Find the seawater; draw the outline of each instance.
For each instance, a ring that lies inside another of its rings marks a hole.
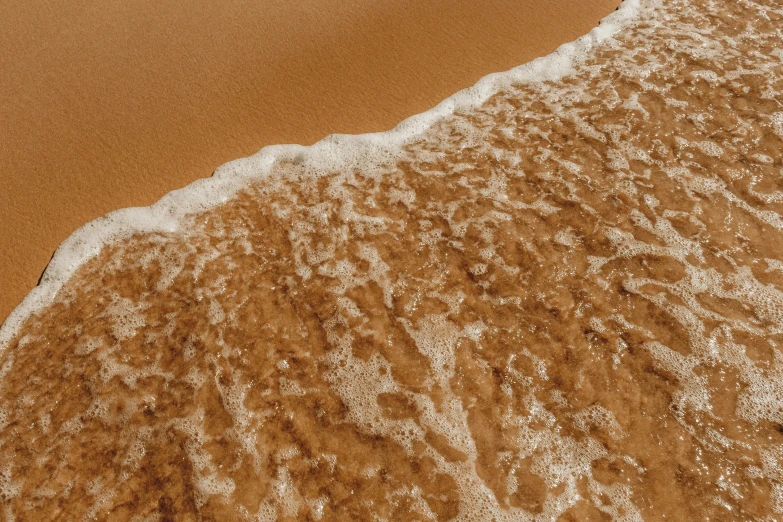
[[[322,147],[322,154],[295,147],[241,164],[264,170],[264,176],[238,175],[216,202],[168,221],[158,206],[155,226],[140,225],[115,234],[111,218],[89,226],[63,247],[42,287],[4,327],[5,348],[0,359],[0,513],[3,520],[783,520],[783,3],[776,1],[643,0],[612,36],[586,40],[558,74],[505,83],[477,102],[455,104],[410,137],[383,147]],[[169,209],[204,196],[194,189],[169,197]]]

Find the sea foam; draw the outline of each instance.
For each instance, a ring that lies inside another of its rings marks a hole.
[[[0,327],[0,351],[4,350],[26,319],[50,303],[61,287],[84,262],[94,256],[106,245],[138,233],[177,231],[182,225],[183,217],[206,210],[225,202],[252,180],[263,178],[274,164],[282,160],[295,160],[317,171],[330,171],[383,164],[396,156],[404,145],[446,116],[478,106],[495,94],[512,84],[552,81],[568,75],[587,53],[603,40],[610,37],[635,18],[640,8],[640,0],[624,0],[617,10],[603,19],[592,31],[573,42],[564,44],[551,54],[504,72],[488,74],[475,84],[446,99],[430,110],[404,120],[390,131],[357,135],[331,135],[311,146],[291,145],[268,145],[252,156],[231,161],[217,168],[211,177],[198,180],[181,189],[172,191],[151,206],[120,209],[95,220],[78,229],[59,246],[37,285],[12,312]]]
[[[158,227],[106,243],[13,338],[0,366],[0,506],[9,518],[21,514],[45,518],[64,511],[78,516],[244,518],[525,520],[582,519],[769,519],[783,514],[783,292],[779,109],[783,63],[778,52],[783,4],[765,1],[713,2],[643,2],[615,36],[588,39],[515,82],[501,75],[406,133],[329,139],[311,148],[264,154],[230,164],[204,185],[225,183],[222,205],[205,199]]]

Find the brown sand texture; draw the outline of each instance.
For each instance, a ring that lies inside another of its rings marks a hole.
[[[0,226],[0,319],[5,318],[32,288],[58,245],[81,225],[118,208],[149,205],[169,191],[211,174],[218,165],[275,143],[312,143],[332,133],[362,133],[387,130],[403,119],[427,109],[488,73],[505,70],[547,53],[589,31],[620,3],[616,0],[502,0],[486,2],[459,0],[362,2],[327,0],[307,0],[302,2],[230,0],[219,2],[161,2],[4,0],[0,22]]]
[[[195,201],[199,190],[226,188],[216,203],[179,216],[175,226],[139,230],[106,245],[65,280],[59,290],[11,334],[0,356],[0,520],[263,520],[506,521],[781,520],[783,513],[783,115],[783,1],[642,0],[629,18],[631,1],[605,24],[604,39],[585,39],[566,74],[532,78],[511,74],[454,111],[444,112],[425,129],[385,148],[369,137],[333,140],[242,160],[182,192]],[[173,206],[156,205],[161,221],[174,212]]]

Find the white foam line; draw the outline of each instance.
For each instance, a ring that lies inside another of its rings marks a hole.
[[[168,232],[178,231],[186,216],[209,209],[227,201],[239,190],[247,186],[248,178],[259,179],[266,175],[277,160],[292,159],[300,163],[316,165],[319,170],[333,171],[390,156],[403,145],[419,135],[438,121],[456,112],[479,106],[493,95],[514,84],[561,79],[574,71],[574,66],[597,44],[609,38],[634,19],[640,10],[640,0],[624,0],[620,7],[601,21],[598,27],[573,42],[562,45],[555,52],[505,72],[489,74],[472,86],[449,97],[430,110],[404,120],[390,131],[357,135],[331,135],[309,147],[298,145],[275,145],[265,147],[252,156],[231,161],[217,168],[211,177],[198,180],[182,188],[171,192],[149,207],[133,207],[114,211],[79,228],[59,246],[41,278],[39,283],[12,312],[0,328],[0,353],[4,352],[27,318],[50,304],[62,286],[82,264],[99,253],[105,245],[137,233],[161,231]]]

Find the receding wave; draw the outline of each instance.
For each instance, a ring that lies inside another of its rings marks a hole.
[[[0,507],[4,519],[217,520],[771,520],[783,517],[783,57],[783,4],[778,1],[641,1],[607,21],[603,31],[517,73],[498,76],[394,134],[335,138],[313,148],[277,148],[226,167],[214,180],[172,195],[152,210],[128,211],[89,226],[63,247],[42,285],[4,327],[0,377]]]

